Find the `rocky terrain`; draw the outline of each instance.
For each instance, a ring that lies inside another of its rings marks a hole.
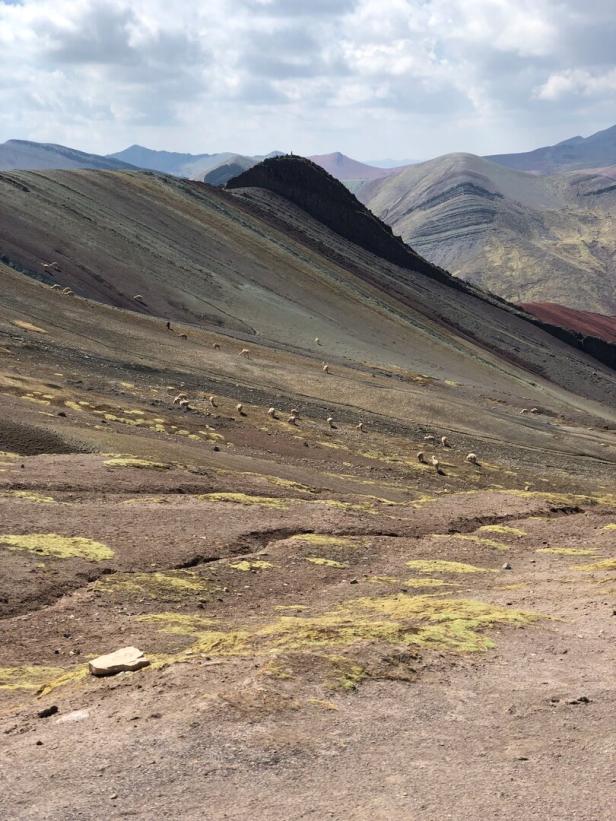
[[[507,168],[470,154],[452,154],[410,167],[397,175],[365,184],[356,193],[360,200],[421,254],[459,276],[514,302],[552,302],[578,309],[607,314],[616,314],[616,187],[612,178],[598,172],[573,172],[550,176],[539,176]]]
[[[312,164],[286,157],[251,170],[228,191],[157,175],[95,171],[4,173],[0,180],[0,618],[0,768],[4,813],[10,819],[67,818],[358,819],[514,818],[606,821],[612,817],[616,566],[616,371],[421,259]],[[142,652],[148,666],[100,678],[101,656],[131,646]]]

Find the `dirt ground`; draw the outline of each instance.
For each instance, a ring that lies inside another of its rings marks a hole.
[[[71,347],[61,335],[43,344],[29,331],[5,335],[0,377],[0,751],[1,817],[9,819],[179,818],[238,819],[566,819],[607,821],[615,816],[616,438],[608,408],[603,419],[586,403],[548,391],[537,414],[519,415],[519,396],[503,393],[471,417],[472,391],[467,387],[401,381],[389,395],[391,376],[339,364],[324,387],[312,376],[313,362],[286,350],[262,352],[286,375],[275,385],[270,371],[254,364],[240,374],[226,338],[219,338],[224,358],[195,364],[183,353],[167,368],[137,368],[130,352],[107,361]],[[130,644],[142,649],[152,664],[138,672],[94,679],[87,660]],[[183,390],[192,408],[183,412],[173,400]],[[426,392],[439,424],[427,424]],[[469,450],[478,453],[478,466],[465,461]]]

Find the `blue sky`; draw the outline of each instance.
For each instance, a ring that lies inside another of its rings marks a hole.
[[[616,123],[616,6],[612,0],[401,0],[177,0],[24,0],[20,3],[0,1],[0,141],[12,137],[59,142],[92,151],[112,152],[134,142],[178,151],[265,153],[275,148],[309,154],[338,150],[363,159],[429,157],[455,150],[489,153],[530,148],[580,134],[584,135]]]

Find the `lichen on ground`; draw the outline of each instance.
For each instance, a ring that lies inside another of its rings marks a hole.
[[[306,557],[306,561],[316,565],[327,566],[327,567],[344,569],[348,567],[348,563],[341,562],[334,560],[322,557]]]
[[[485,525],[478,528],[479,532],[490,532],[510,535],[518,537],[522,537],[526,535],[526,532],[520,528],[518,528],[497,524]]]
[[[287,509],[289,500],[276,497],[256,496],[252,496],[244,493],[222,492],[211,492],[213,493],[201,494],[196,497],[199,501],[228,502],[249,506],[254,505],[280,509]]]
[[[156,600],[179,601],[209,592],[214,588],[211,583],[186,570],[163,572],[143,572],[121,573],[101,577],[94,585],[94,589],[111,594],[119,594],[132,593]]]
[[[55,502],[55,498],[35,492],[26,490],[14,490],[8,491],[4,495],[10,497],[41,504],[50,504]]]
[[[415,571],[423,573],[449,573],[468,574],[473,573],[496,572],[495,570],[480,567],[460,562],[441,560],[412,560],[406,563],[406,566]]]
[[[493,647],[492,641],[480,631],[497,624],[522,625],[531,623],[540,617],[534,614],[473,600],[437,598],[433,596],[412,596],[401,594],[394,596],[361,598],[348,601],[329,611],[313,617],[282,615],[271,623],[250,628],[243,626],[226,631],[219,628],[216,620],[176,613],[164,613],[140,617],[141,621],[158,624],[163,631],[192,639],[191,645],[169,660],[184,659],[194,654],[247,656],[260,654],[275,655],[282,653],[311,653],[335,650],[339,653],[344,650],[357,654],[363,645],[380,643],[388,647],[413,645],[433,649],[473,652]]]
[[[359,543],[356,538],[345,536],[338,536],[326,534],[312,533],[298,534],[290,537],[285,541],[290,543],[302,542],[310,544],[311,546],[334,547],[356,547]]]
[[[596,553],[596,549],[590,548],[586,549],[582,548],[560,547],[551,547],[549,548],[538,548],[535,552],[539,553],[569,556],[580,556],[593,555]]]
[[[616,571],[616,558],[609,558],[593,563],[581,565],[575,565],[574,569],[587,572],[598,571]]]
[[[0,546],[5,546],[12,550],[25,550],[36,554],[66,559],[71,558],[80,558],[92,561],[103,561],[114,557],[114,551],[102,543],[83,537],[73,537],[50,533],[41,534],[0,534]]]
[[[229,564],[231,568],[245,572],[257,570],[267,569],[273,567],[273,564],[267,561],[261,560],[241,560],[241,561]]]
[[[163,471],[169,469],[173,466],[167,463],[158,462],[136,457],[128,456],[116,456],[103,462],[104,465],[108,467],[146,469]]]
[[[39,666],[16,666],[14,667],[0,667],[0,690],[31,690],[36,691],[50,680],[63,673],[62,668]]]

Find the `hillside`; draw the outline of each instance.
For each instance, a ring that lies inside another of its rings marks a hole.
[[[154,150],[135,144],[119,152],[107,155],[110,159],[115,159],[145,169],[158,171],[178,176],[186,176],[185,169],[190,166],[208,160],[213,156],[219,157],[219,155],[182,153],[159,150]]]
[[[138,145],[134,145],[122,151],[108,156],[140,167],[185,178],[208,182],[214,185],[224,185],[231,176],[253,166],[265,158],[263,155],[250,156],[229,152],[194,154],[152,150]],[[269,157],[278,155],[282,152],[274,151],[267,155]]]
[[[0,174],[0,734],[6,759],[19,764],[3,769],[3,799],[12,818],[172,817],[270,821],[306,819],[610,818],[613,803],[612,730],[616,628],[612,599],[616,513],[616,372],[525,318],[520,312],[437,269],[400,241],[331,176],[308,160],[288,156],[245,171],[229,191],[152,172],[50,171]],[[136,668],[101,677],[102,656],[130,646],[144,653]]]
[[[402,169],[395,167],[378,167],[359,162],[339,152],[309,156],[310,160],[321,167],[334,177],[343,182],[360,181],[368,181],[385,177],[397,173]]]
[[[591,172],[572,172],[560,175],[539,176],[513,170],[470,154],[452,154],[410,167],[398,175],[366,184],[358,192],[359,199],[425,257],[463,278],[514,302],[552,302],[607,314],[616,312],[616,189],[612,178]]]
[[[60,145],[40,143],[21,140],[10,140],[0,145],[0,170],[31,170],[74,169],[83,168],[109,170],[125,170],[134,169],[134,165],[113,158],[87,153]]]
[[[485,158],[493,162],[518,170],[531,172],[537,174],[548,174],[581,169],[593,169],[616,164],[616,125],[585,138],[578,136],[565,140],[555,145],[539,148],[529,152],[492,155]]]
[[[607,316],[600,314],[572,309],[552,303],[527,303],[519,305],[524,310],[546,322],[576,331],[585,335],[603,339],[609,342],[616,342],[616,316]]]

